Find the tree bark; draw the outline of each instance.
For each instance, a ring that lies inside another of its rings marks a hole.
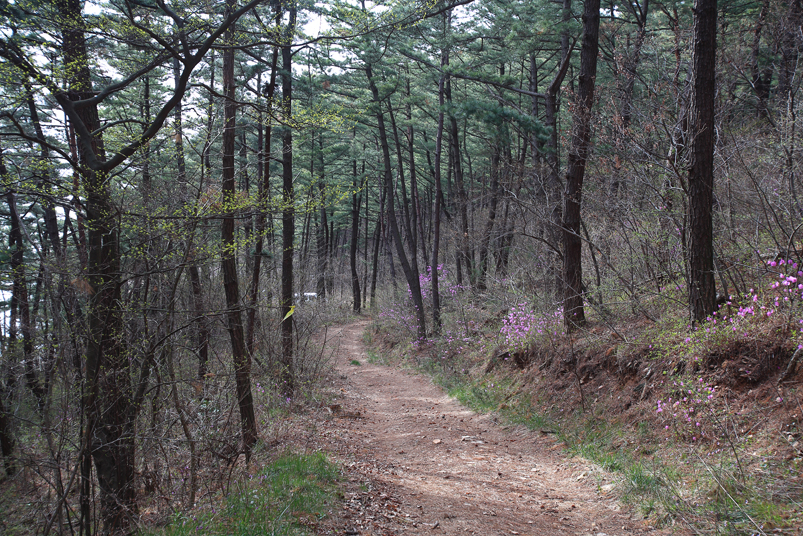
[[[353,311],[360,314],[361,306],[361,293],[359,277],[357,269],[357,244],[359,235],[360,215],[360,210],[362,202],[362,195],[357,196],[357,162],[355,157],[352,161],[352,216],[349,258],[352,286]]]
[[[236,205],[235,164],[236,113],[234,74],[234,48],[225,48],[223,55],[223,91],[226,99],[224,106],[224,127],[222,139],[222,191],[224,214],[221,225],[222,258],[221,265],[227,309],[227,325],[232,348],[232,357],[234,362],[236,390],[241,424],[242,444],[247,460],[250,460],[250,453],[258,438],[250,381],[251,358],[246,349],[242,319],[236,259],[237,248],[234,237],[234,228]],[[226,43],[235,43],[233,24],[226,33],[225,38]],[[235,0],[228,0],[226,5],[227,17],[235,8]]]
[[[10,415],[5,408],[4,398],[6,393],[0,392],[0,453],[2,453],[5,472],[7,476],[13,475],[16,467],[13,455],[15,447],[15,440],[11,426]]]
[[[281,364],[282,368],[280,380],[282,395],[290,399],[294,392],[294,368],[293,325],[292,310],[294,278],[293,267],[295,214],[294,205],[293,164],[293,133],[289,126],[284,127],[282,145],[283,158],[282,163],[283,192],[282,229],[282,262],[281,285],[281,341],[282,349]],[[292,111],[292,53],[291,46],[296,24],[296,2],[289,2],[289,21],[285,32],[284,43],[281,47],[282,63],[282,115],[290,119]]]
[[[94,461],[100,490],[101,513],[104,535],[126,534],[131,530],[137,513],[136,496],[134,485],[134,446],[131,397],[130,363],[122,340],[123,328],[120,290],[121,282],[119,248],[119,231],[116,220],[116,210],[111,200],[106,173],[99,171],[88,163],[106,161],[101,134],[95,134],[101,127],[96,104],[85,104],[77,109],[75,118],[82,123],[76,146],[82,168],[81,179],[84,188],[88,235],[87,283],[91,289],[88,316],[88,332],[85,363],[86,375],[83,403],[86,419],[82,447],[81,526],[87,535],[91,532],[91,516],[89,500],[90,458]],[[57,0],[62,34],[62,51],[71,101],[85,99],[93,95],[86,47],[82,3],[78,0]]]
[[[559,108],[558,98],[561,86],[567,73],[573,49],[569,44],[568,35],[564,34],[562,41],[562,60],[555,77],[545,92],[545,126],[549,133],[546,150],[547,177],[545,191],[546,202],[549,212],[549,220],[546,226],[546,238],[549,245],[553,250],[547,254],[553,259],[548,263],[549,269],[548,278],[550,287],[554,292],[554,297],[558,300],[562,299],[564,287],[561,274],[562,256],[562,242],[561,229],[563,217],[563,186],[560,176],[560,159],[557,123]],[[564,24],[569,20],[571,13],[571,0],[564,0],[563,9]]]
[[[194,321],[196,333],[198,360],[198,380],[204,382],[207,373],[208,353],[210,335],[208,323],[203,303],[203,291],[198,266],[191,252],[188,256],[190,260],[187,270],[189,275],[195,316]],[[178,181],[182,203],[187,203],[186,194],[187,182],[186,165],[183,142],[182,102],[179,100],[174,111],[174,120],[176,157],[178,173]],[[173,59],[173,70],[174,80],[177,85],[180,74],[180,68],[178,58]],[[187,231],[194,232],[194,226]]]
[[[476,274],[473,266],[469,230],[468,205],[468,196],[466,191],[463,171],[458,127],[456,117],[449,113],[449,140],[451,144],[451,153],[454,175],[458,210],[460,214],[460,226],[458,242],[458,273],[460,264],[464,267],[468,276],[469,284],[473,286],[476,284]],[[448,110],[452,108],[451,77],[446,77],[444,92]],[[448,55],[446,66],[448,66]]]
[[[778,98],[778,109],[781,115],[785,116],[789,111],[787,109],[790,99],[794,93],[793,84],[798,67],[801,38],[798,33],[803,15],[803,2],[799,0],[791,0],[788,4],[787,16],[779,24],[779,32],[781,36],[779,47],[780,55],[777,92]]]
[[[597,65],[599,28],[600,20],[600,0],[586,0],[583,18],[583,36],[577,98],[575,104],[571,148],[568,156],[563,218],[563,236],[564,258],[563,268],[564,286],[564,321],[567,331],[571,332],[585,323],[582,289],[582,241],[580,233],[582,192],[585,168],[590,151],[592,125],[591,121]]]
[[[410,249],[410,263],[417,265],[417,241],[410,208],[411,203],[407,193],[406,182],[404,172],[404,164],[400,139],[394,113],[391,105],[389,103],[388,108],[388,114],[390,119],[398,165],[398,184],[401,190],[401,203],[403,211],[403,228],[408,245]]]
[[[71,327],[69,334],[72,352],[72,364],[77,376],[81,377],[81,355],[82,351],[79,343],[80,333],[83,326],[83,317],[81,308],[76,297],[75,289],[67,284],[67,272],[62,272],[59,277],[56,295],[51,297],[53,311],[58,311],[63,303],[67,325]],[[65,249],[59,241],[59,232],[54,200],[50,193],[53,185],[57,182],[53,177],[53,172],[48,168],[39,182],[39,188],[46,194],[42,196],[41,204],[44,212],[45,232],[49,243],[53,251],[57,266],[66,266]],[[27,101],[32,125],[36,134],[39,139],[45,139],[31,87],[26,84]],[[50,152],[47,147],[43,146],[39,149],[43,165],[49,166]],[[62,318],[60,314],[53,314],[55,332],[61,332]],[[69,214],[65,214],[65,222],[70,220]]]
[[[393,241],[396,245],[397,254],[409,287],[417,320],[417,332],[419,340],[426,339],[426,320],[424,314],[424,308],[420,285],[419,275],[417,266],[409,262],[403,244],[396,217],[394,202],[394,189],[392,177],[390,153],[387,135],[379,92],[374,80],[372,67],[371,63],[366,63],[366,73],[373,98],[378,125],[384,168],[384,181],[387,192],[387,210],[388,222]]]
[[[641,53],[646,35],[646,25],[649,8],[649,0],[643,0],[643,2],[628,3],[627,8],[636,19],[637,31],[632,52],[628,49],[623,56],[623,64],[622,69],[624,76],[620,83],[620,108],[619,113],[622,131],[627,134],[632,118],[632,102],[637,70],[641,57]],[[628,34],[628,45],[630,39]]]
[[[319,169],[317,182],[319,190],[318,213],[317,242],[316,246],[317,266],[317,278],[316,291],[319,299],[324,299],[326,296],[326,283],[327,271],[329,268],[329,245],[327,242],[327,234],[328,222],[326,206],[326,186],[324,173],[323,150],[323,132],[320,131],[318,140],[319,146]],[[314,163],[315,158],[314,143],[313,139],[312,158]],[[315,176],[314,167],[311,170],[311,175]]]
[[[255,349],[255,340],[257,305],[259,290],[262,261],[264,254],[266,227],[266,214],[270,197],[270,154],[272,139],[272,117],[273,101],[276,84],[276,75],[278,60],[278,48],[274,46],[271,62],[271,73],[266,89],[267,122],[265,126],[263,143],[260,162],[258,163],[262,168],[262,181],[258,188],[258,196],[257,213],[255,225],[256,242],[252,277],[249,292],[249,305],[247,321],[247,352],[253,357]]]
[[[689,191],[689,271],[690,275],[689,300],[692,321],[701,322],[716,309],[716,295],[713,258],[713,189],[714,151],[715,91],[717,0],[695,0],[694,12],[692,75],[692,90],[689,114],[689,139],[693,140],[690,155],[688,187]]]
[[[442,326],[441,307],[439,290],[440,284],[438,270],[440,247],[441,224],[440,217],[443,200],[441,165],[443,145],[444,115],[444,90],[447,75],[443,74],[439,77],[438,93],[439,107],[438,120],[435,143],[434,167],[435,197],[432,213],[433,220],[432,263],[430,267],[431,274],[433,317],[433,330],[436,335],[441,333]],[[448,51],[442,51],[441,64],[442,68],[448,64]],[[444,14],[444,23],[448,25],[451,17],[451,12],[448,16]]]
[[[46,391],[39,379],[34,368],[34,359],[33,354],[34,346],[29,299],[24,260],[24,250],[21,226],[23,225],[16,206],[16,194],[10,190],[6,195],[10,219],[9,239],[10,263],[12,278],[12,307],[16,307],[18,314],[19,330],[22,336],[22,346],[23,351],[20,357],[15,348],[11,348],[13,358],[21,357],[24,362],[24,374],[27,386],[35,397],[39,411],[43,410]],[[4,161],[0,151],[0,177],[8,177]]]
[[[377,222],[375,228],[375,234],[374,247],[372,261],[372,271],[370,288],[371,308],[376,308],[376,290],[378,274],[378,266],[379,254],[381,246],[383,231],[383,226],[384,208],[386,196],[386,190],[381,187],[380,204],[380,209],[377,215]]]
[[[408,154],[410,169],[411,202],[412,216],[412,231],[414,235],[418,237],[416,241],[420,246],[423,261],[425,266],[429,266],[429,255],[427,250],[423,225],[423,219],[422,206],[419,193],[417,167],[416,168],[414,145],[414,135],[412,109],[408,101],[406,108],[406,114],[408,125],[406,133]],[[410,85],[408,79],[407,84],[407,92],[408,100],[410,97]]]
[[[479,267],[477,277],[477,288],[484,291],[487,287],[487,275],[489,263],[488,260],[491,244],[492,235],[496,218],[499,192],[500,156],[501,149],[499,146],[500,140],[497,138],[491,157],[491,183],[489,195],[490,196],[488,214],[480,248],[479,257]]]

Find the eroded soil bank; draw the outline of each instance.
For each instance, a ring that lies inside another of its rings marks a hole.
[[[334,385],[337,399],[322,411],[326,418],[319,428],[322,445],[346,466],[349,478],[343,510],[328,523],[325,533],[358,535],[433,534],[455,535],[460,534],[594,535],[671,534],[671,530],[654,530],[646,521],[636,519],[617,501],[615,484],[607,475],[579,459],[566,459],[553,434],[501,426],[492,416],[475,414],[444,394],[425,377],[406,370],[369,363],[361,337],[368,321],[362,320],[328,330],[327,345],[335,364]]]

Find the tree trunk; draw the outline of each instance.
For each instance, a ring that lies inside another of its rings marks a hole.
[[[631,123],[633,94],[638,66],[640,62],[642,49],[646,35],[646,25],[649,8],[649,0],[643,0],[643,7],[639,2],[627,4],[627,8],[632,14],[636,20],[637,32],[632,52],[628,50],[624,53],[622,69],[624,76],[620,83],[620,108],[619,113],[622,131],[626,134]],[[628,45],[630,40],[628,33]]]
[[[278,59],[278,48],[274,46],[271,62],[271,73],[266,89],[267,123],[265,127],[261,160],[257,163],[262,169],[262,181],[258,188],[258,196],[257,213],[255,225],[256,242],[252,278],[249,290],[249,307],[247,321],[247,351],[253,357],[255,349],[255,340],[257,305],[259,291],[260,279],[266,229],[266,214],[270,197],[270,153],[272,138],[272,112],[276,81],[276,75]]]
[[[357,245],[359,234],[359,230],[360,210],[362,202],[362,195],[357,196],[357,163],[356,158],[352,160],[352,215],[350,245],[349,257],[352,286],[353,311],[360,314],[361,304],[361,300],[360,283],[357,268]]]
[[[5,393],[0,392],[0,453],[2,453],[4,466],[6,475],[11,476],[15,470],[16,466],[14,460],[13,455],[15,447],[15,441],[11,425],[9,412],[5,409],[5,405],[4,401]]]
[[[689,114],[689,137],[692,141],[690,157],[688,186],[689,192],[689,266],[690,270],[689,299],[692,321],[701,322],[716,309],[716,295],[713,259],[713,223],[712,218],[713,198],[715,91],[717,0],[695,0],[694,11],[692,74],[692,90]]]
[[[384,208],[386,196],[386,192],[383,187],[380,197],[380,209],[377,215],[377,222],[375,228],[375,233],[374,248],[372,260],[372,272],[370,290],[371,304],[371,308],[376,308],[376,290],[378,274],[378,266],[379,254],[381,246],[383,232],[383,228],[382,224],[384,215]]]
[[[364,217],[365,225],[363,259],[362,297],[362,309],[367,308],[368,287],[369,253],[369,248],[370,240],[369,236],[370,228],[369,207],[370,201],[370,195],[368,191],[368,182],[365,178],[365,159],[363,156],[362,161],[362,168],[361,177],[363,177],[363,184],[365,204],[365,213]]]
[[[24,373],[27,386],[35,397],[39,411],[43,410],[46,391],[35,370],[33,353],[34,346],[29,299],[24,260],[24,247],[21,227],[23,223],[16,208],[16,194],[10,190],[6,195],[10,218],[9,241],[10,264],[12,279],[12,291],[11,300],[18,313],[19,330],[22,336],[23,350],[21,357],[16,352],[16,348],[11,348],[12,359],[20,357],[24,363]],[[0,151],[0,176],[9,177],[6,168]]]
[[[586,163],[590,152],[592,111],[597,67],[598,44],[600,17],[600,0],[586,0],[583,18],[583,36],[577,98],[574,112],[571,148],[568,156],[563,224],[564,261],[563,265],[564,287],[564,321],[567,331],[571,332],[585,323],[582,289],[582,240],[580,234],[582,190]]]
[[[114,535],[130,533],[137,514],[136,495],[134,485],[134,446],[131,398],[130,363],[124,347],[122,313],[120,261],[116,209],[111,201],[107,175],[89,164],[106,161],[96,104],[87,104],[76,109],[78,139],[76,146],[82,168],[81,175],[84,190],[88,235],[87,282],[91,291],[88,315],[88,332],[85,362],[86,377],[82,400],[86,418],[82,447],[81,526],[88,536],[92,526],[89,500],[90,456],[94,462],[99,485],[104,534]],[[70,101],[82,100],[93,95],[86,46],[81,2],[77,0],[57,0],[61,28],[64,65],[71,66],[67,73]]]
[[[283,193],[282,228],[282,260],[280,313],[281,317],[281,343],[282,347],[281,366],[281,392],[285,398],[292,398],[294,390],[294,371],[293,324],[292,311],[294,274],[293,269],[295,215],[294,204],[293,165],[293,154],[292,150],[293,136],[292,129],[286,125],[283,132],[282,148],[283,158],[282,163]],[[282,65],[282,115],[289,118],[292,112],[292,52],[291,47],[296,21],[296,2],[289,2],[289,19],[284,38],[285,44],[281,45]]]
[[[387,208],[388,222],[393,241],[396,245],[397,254],[410,290],[418,326],[418,337],[420,341],[426,338],[426,320],[424,314],[424,308],[420,285],[419,275],[417,266],[409,262],[405,251],[403,242],[400,234],[396,217],[394,202],[394,194],[389,147],[383,113],[381,109],[381,102],[378,89],[374,81],[371,63],[366,63],[366,73],[373,99],[378,126],[384,166],[384,181],[387,192]]]
[[[549,221],[546,225],[546,238],[552,251],[548,253],[552,260],[549,264],[548,282],[554,292],[555,300],[561,300],[564,286],[562,280],[561,271],[558,267],[562,264],[562,241],[561,230],[563,215],[562,206],[563,186],[560,176],[560,166],[557,122],[559,110],[558,95],[562,84],[568,71],[573,47],[569,46],[568,36],[564,35],[562,41],[562,60],[555,77],[547,89],[545,95],[545,125],[549,133],[546,150],[547,175],[545,193],[546,201],[549,212]],[[564,0],[563,9],[564,24],[569,20],[571,12],[571,0]]]
[[[491,246],[491,240],[496,217],[498,201],[499,191],[500,155],[501,149],[499,146],[502,140],[497,139],[491,157],[491,183],[488,216],[482,238],[479,255],[479,268],[477,276],[477,288],[483,290],[487,288],[486,278],[489,264],[488,259]]]
[[[410,249],[410,263],[417,265],[417,241],[410,208],[411,203],[407,191],[404,173],[404,164],[400,139],[397,126],[395,120],[395,115],[392,108],[389,103],[388,108],[388,114],[390,119],[398,165],[398,184],[401,190],[401,203],[403,210],[403,228],[408,245]]]
[[[193,321],[195,325],[198,357],[198,380],[203,382],[207,373],[208,351],[210,337],[208,323],[203,303],[203,290],[199,270],[192,253],[189,254],[190,262],[187,268],[190,279],[195,317]],[[179,188],[182,193],[181,202],[185,203],[189,201],[186,197],[187,178],[186,173],[186,166],[183,143],[182,104],[180,100],[174,111],[175,141]],[[173,59],[173,70],[174,80],[177,86],[180,73],[178,58]],[[194,233],[194,226],[188,230]]]
[[[447,75],[441,74],[438,87],[439,110],[435,144],[434,180],[436,191],[432,215],[433,219],[432,262],[430,267],[431,273],[431,285],[433,313],[433,330],[436,335],[441,333],[442,326],[441,308],[439,288],[440,284],[438,270],[441,226],[440,217],[443,200],[443,194],[441,176],[442,145],[444,125],[444,98],[445,80]],[[441,64],[442,68],[448,64],[448,51],[442,51]],[[448,25],[451,17],[451,13],[444,15],[444,23]]]
[[[412,111],[409,102],[406,107],[406,116],[408,121],[408,125],[406,133],[408,154],[410,169],[411,201],[412,215],[412,232],[418,237],[416,241],[420,246],[423,261],[425,266],[429,266],[429,255],[427,250],[423,225],[423,221],[422,206],[419,193],[417,171],[415,159],[414,142],[414,135]],[[410,97],[410,85],[408,79],[407,84],[407,96]]]
[[[327,234],[328,222],[326,206],[326,187],[323,164],[323,133],[320,131],[318,140],[319,142],[319,161],[318,184],[319,190],[318,213],[319,224],[317,231],[317,278],[316,291],[319,299],[324,299],[326,296],[326,278],[329,267],[329,245],[327,242]],[[312,158],[314,164],[314,140],[313,145]],[[314,176],[314,166],[311,169],[311,175]]]
[[[793,85],[798,66],[801,37],[799,35],[799,31],[803,9],[801,0],[791,0],[788,5],[787,16],[779,23],[780,43],[780,55],[777,92],[778,102],[777,106],[781,116],[785,116],[788,112],[787,108],[791,97],[794,93]]]
[[[754,32],[754,36],[751,57],[751,84],[758,100],[758,113],[759,117],[766,117],[769,115],[768,110],[768,102],[770,94],[772,78],[774,70],[771,65],[761,69],[759,63],[761,35],[769,8],[770,0],[764,0]]]
[[[468,210],[468,200],[463,173],[457,121],[454,115],[450,113],[449,118],[449,138],[451,145],[451,154],[454,173],[455,185],[457,192],[457,205],[460,215],[460,226],[458,242],[458,266],[462,265],[465,269],[470,283],[473,287],[476,283],[475,271],[471,261],[472,257],[470,245]],[[447,77],[445,83],[444,93],[448,109],[452,109],[451,78]],[[448,65],[448,57],[446,67]]]
[[[223,91],[226,98],[224,108],[224,127],[222,139],[222,191],[224,210],[221,231],[222,253],[221,265],[227,308],[227,325],[232,348],[232,356],[234,361],[236,390],[240,415],[243,447],[248,461],[252,449],[258,438],[250,381],[251,358],[246,349],[242,320],[236,259],[237,248],[234,235],[236,201],[235,166],[236,114],[234,74],[234,48],[226,48],[223,54]],[[226,32],[225,39],[226,43],[234,43],[234,25]],[[235,8],[234,0],[228,0],[226,5],[227,17]]]
[[[63,303],[67,325],[71,327],[69,334],[72,352],[72,363],[77,376],[81,375],[81,350],[79,342],[79,334],[83,325],[82,311],[75,294],[75,289],[67,284],[67,274],[63,271],[59,277],[56,295],[51,297],[54,312],[59,310],[59,304]],[[51,172],[47,171],[37,187],[47,194],[43,196],[42,204],[44,213],[45,232],[58,266],[66,266],[65,249],[59,241],[59,232],[54,200],[50,194],[52,185],[56,183]],[[36,134],[39,139],[45,139],[31,87],[26,86],[27,100],[30,116]],[[53,314],[55,332],[61,332],[62,318],[60,314]],[[48,162],[50,158],[50,150],[42,145],[40,153],[42,162]],[[64,214],[65,222],[70,220],[69,214]]]

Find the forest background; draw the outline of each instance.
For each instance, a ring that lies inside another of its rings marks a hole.
[[[758,384],[774,374],[790,379],[800,349],[801,249],[799,99],[803,12],[801,1],[708,0],[616,3],[553,1],[298,2],[291,0],[206,2],[26,0],[0,3],[0,174],[5,205],[0,216],[8,240],[2,244],[2,362],[0,366],[0,443],[7,478],[36,490],[30,513],[44,533],[126,533],[136,526],[140,501],[156,489],[172,489],[178,504],[195,505],[200,468],[248,460],[280,413],[310,402],[311,385],[323,378],[326,364],[309,342],[310,332],[344,311],[371,310],[437,359],[459,355],[470,343],[525,368],[536,360],[538,344],[572,343],[567,366],[583,382],[572,344],[610,336],[624,343],[606,363],[626,375],[660,368],[677,375],[730,365],[734,384]]]

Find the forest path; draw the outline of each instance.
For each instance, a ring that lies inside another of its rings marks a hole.
[[[361,335],[370,322],[364,319],[328,330],[327,347],[333,359],[338,400],[324,411],[331,414],[319,430],[323,448],[332,452],[345,465],[349,478],[343,510],[329,533],[355,535],[440,534],[526,535],[621,535],[662,533],[633,518],[617,502],[611,481],[583,460],[564,458],[555,436],[497,424],[491,415],[478,415],[445,394],[427,378],[412,371],[369,363]]]

